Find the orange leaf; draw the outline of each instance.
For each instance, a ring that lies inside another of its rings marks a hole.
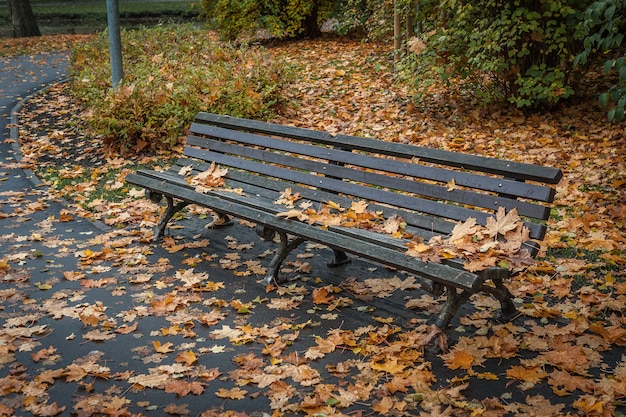
[[[204,385],[197,381],[190,382],[179,380],[170,382],[166,385],[164,389],[166,393],[176,393],[178,397],[182,397],[192,393],[196,395],[201,395],[204,391]]]
[[[138,326],[138,322],[135,322],[134,324],[130,326],[128,325],[123,325],[116,329],[115,332],[121,334],[128,334],[136,330]]]
[[[474,358],[471,354],[464,350],[457,350],[446,355],[446,364],[449,368],[453,370],[458,369],[463,369],[467,370],[471,368],[474,362]]]
[[[245,397],[248,392],[238,387],[236,387],[229,390],[222,388],[220,388],[216,394],[218,397],[223,398],[238,400],[245,398]]]
[[[317,288],[313,290],[312,296],[314,304],[329,304],[334,300],[334,296],[328,294],[331,292],[329,291],[328,287],[320,287],[322,288]]]
[[[153,346],[155,350],[159,353],[168,353],[173,351],[172,347],[174,343],[168,342],[162,345],[160,341],[153,341]]]
[[[547,373],[539,368],[527,368],[523,366],[513,366],[507,370],[507,378],[514,379],[535,384],[541,381],[545,377],[547,376]]]
[[[190,366],[195,362],[197,361],[197,357],[194,352],[190,350],[186,352],[182,352],[176,356],[176,362],[180,362],[184,363],[188,366]]]

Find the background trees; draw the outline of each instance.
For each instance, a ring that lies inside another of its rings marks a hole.
[[[29,0],[7,0],[10,20],[14,37],[19,37],[40,36],[41,34],[38,26]]]

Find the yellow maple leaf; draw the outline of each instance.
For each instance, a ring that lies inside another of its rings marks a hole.
[[[467,370],[471,368],[474,363],[474,359],[473,355],[464,350],[457,350],[446,355],[445,360],[446,364],[450,369],[454,370],[459,369],[463,369]]]
[[[344,211],[345,209],[340,206],[340,204],[330,200],[326,202],[326,204],[330,209],[334,209],[340,211]]]
[[[402,372],[406,367],[406,365],[398,363],[398,358],[389,358],[383,362],[377,362],[371,364],[371,369],[386,372],[392,374],[396,374]]]
[[[176,357],[174,361],[179,362],[186,364],[184,365],[190,366],[198,360],[196,359],[198,359],[196,355],[193,351],[189,350],[189,351],[179,353]]]
[[[159,341],[153,341],[153,346],[155,350],[159,353],[168,353],[173,351],[172,346],[173,348],[173,343],[169,342],[163,344]]]

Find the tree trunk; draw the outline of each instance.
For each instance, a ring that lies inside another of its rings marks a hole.
[[[9,9],[9,17],[12,27],[13,37],[24,37],[41,36],[41,34],[29,0],[7,0]]]
[[[318,1],[316,0],[313,3],[313,7],[309,15],[306,16],[304,23],[304,37],[309,38],[318,38],[321,34],[321,28],[318,21],[318,12],[319,8]]]

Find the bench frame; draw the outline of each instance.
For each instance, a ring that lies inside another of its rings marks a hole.
[[[528,241],[528,249],[535,256],[547,229],[545,224],[556,192],[546,184],[557,184],[563,175],[559,169],[497,159],[344,135],[333,135],[319,131],[200,112],[191,126],[183,156],[172,168],[165,171],[142,170],[127,176],[126,182],[145,188],[148,199],[158,202],[165,198],[167,206],[155,228],[154,239],[162,237],[171,218],[189,204],[198,204],[216,212],[215,224],[228,225],[232,216],[256,223],[259,236],[267,241],[279,237],[279,246],[268,268],[265,284],[278,280],[280,267],[288,255],[305,241],[315,241],[333,248],[334,259],[328,266],[337,266],[349,262],[346,252],[408,272],[421,279],[425,290],[435,295],[447,294],[444,305],[434,324],[439,329],[445,329],[462,305],[476,292],[490,293],[501,303],[500,319],[509,320],[518,314],[511,295],[504,282],[511,277],[507,269],[494,267],[478,273],[471,273],[463,269],[463,261],[447,260],[442,263],[425,262],[402,253],[402,240],[364,230],[330,226],[325,228],[277,216],[282,209],[271,202],[287,186],[301,193],[303,198],[318,202],[331,200],[346,204],[357,199],[367,199],[371,207],[384,211],[385,216],[396,214],[408,219],[411,229],[426,239],[435,235],[445,235],[451,231],[455,223],[474,216],[482,224],[501,206],[519,211],[534,241]],[[228,167],[227,185],[244,186],[244,193],[240,194],[217,188],[205,193],[196,192],[179,173],[183,166],[202,173],[211,162]],[[452,179],[458,189],[445,187]]]

